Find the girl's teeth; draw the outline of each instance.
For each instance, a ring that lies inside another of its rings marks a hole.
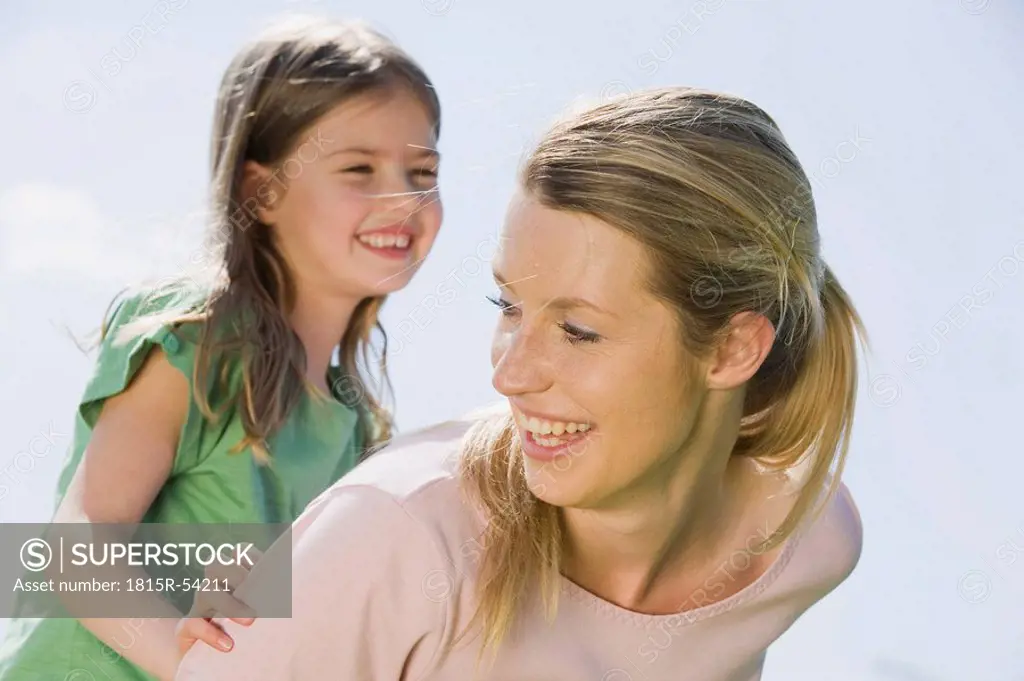
[[[376,248],[397,248],[401,249],[408,248],[410,241],[409,235],[391,235],[371,234],[369,235],[362,235],[358,237],[361,242]]]

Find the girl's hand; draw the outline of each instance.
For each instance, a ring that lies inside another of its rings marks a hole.
[[[244,626],[250,626],[255,619],[256,613],[245,604],[234,597],[233,592],[249,573],[248,567],[233,566],[227,567],[212,565],[206,569],[206,576],[218,583],[226,582],[231,591],[202,591],[197,593],[189,616],[181,619],[175,628],[175,634],[179,654],[183,657],[197,641],[201,641],[219,650],[228,651],[233,647],[233,641],[218,623],[212,621],[214,617],[224,617],[223,613],[232,613],[230,620]],[[261,557],[258,551],[253,550],[255,561]]]
[[[204,618],[181,618],[175,629],[175,633],[179,654],[183,657],[197,641],[202,641],[215,648],[224,651],[229,651],[233,645],[233,641],[223,630],[220,626],[212,622],[212,618],[206,617]],[[231,620],[244,626],[250,626],[255,618],[230,618]]]

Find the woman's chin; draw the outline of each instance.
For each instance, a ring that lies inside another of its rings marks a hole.
[[[525,463],[525,470],[527,486],[536,498],[550,505],[561,507],[574,506],[582,497],[581,481],[579,475],[574,475],[572,470],[554,470],[551,464],[546,465],[527,459]]]

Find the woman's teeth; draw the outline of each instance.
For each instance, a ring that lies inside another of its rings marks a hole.
[[[394,248],[403,249],[408,248],[411,240],[409,235],[379,234],[357,235],[360,242],[375,248]]]
[[[534,441],[541,446],[554,447],[564,444],[569,438],[561,436],[566,435],[585,434],[590,428],[590,424],[574,422],[546,421],[532,417],[524,421],[524,426],[533,436]]]
[[[585,423],[552,421],[542,420],[532,417],[525,421],[525,428],[534,434],[543,435],[551,434],[558,436],[564,433],[572,434],[578,432],[585,432],[590,429],[590,425]]]

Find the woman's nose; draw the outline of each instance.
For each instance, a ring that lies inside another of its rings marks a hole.
[[[496,338],[493,357],[494,369],[492,384],[496,391],[505,396],[509,396],[544,391],[549,387],[550,381],[542,345],[536,335],[520,327],[513,331],[502,333]]]

